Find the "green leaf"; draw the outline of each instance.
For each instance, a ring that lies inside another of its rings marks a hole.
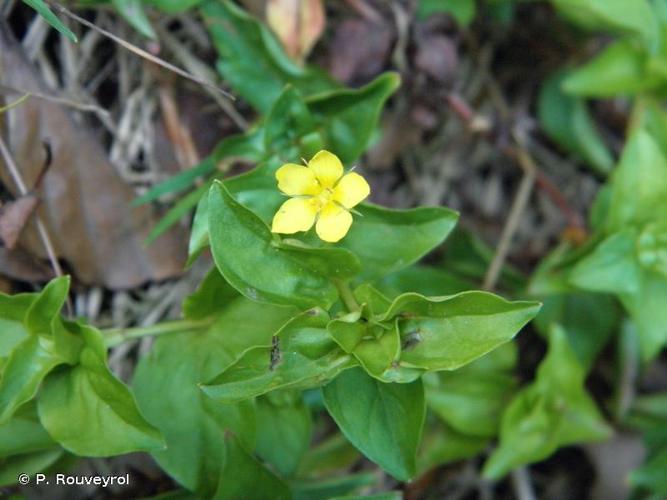
[[[40,420],[51,436],[66,449],[78,455],[91,456],[109,456],[138,451],[148,451],[165,446],[160,433],[143,418],[129,389],[111,374],[106,364],[106,349],[100,332],[84,325],[79,325],[79,334],[85,339],[86,345],[81,353],[80,365],[63,367],[54,371],[45,379],[38,403]]]
[[[186,298],[183,303],[183,313],[186,318],[191,319],[201,319],[216,316],[225,311],[228,305],[234,300],[241,296],[240,294],[224,280],[217,268],[213,267],[207,274],[195,292]],[[284,313],[283,308],[273,308],[269,306],[262,306],[261,310],[267,310],[276,309]]]
[[[0,459],[0,487],[16,484],[17,478],[20,474],[27,474],[31,476],[47,468],[58,461],[62,457],[64,453],[62,449],[53,449],[49,450],[41,451],[12,456],[5,459]]]
[[[421,446],[418,453],[417,462],[418,477],[437,466],[445,465],[455,461],[474,457],[483,451],[488,445],[489,439],[460,433],[442,422],[434,423],[425,430]]]
[[[512,469],[521,465],[543,460],[561,447],[571,444],[609,439],[611,431],[602,418],[594,402],[584,388],[585,372],[568,343],[567,337],[560,327],[555,326],[551,332],[548,354],[538,368],[535,382],[518,393],[506,409],[502,417],[499,446],[490,456],[484,466],[483,475],[490,479],[499,479]]]
[[[643,268],[650,272],[662,275],[663,279],[667,280],[667,221],[662,220],[655,223],[648,224],[644,227],[637,240],[637,257],[639,262]]]
[[[339,349],[325,329],[329,319],[328,313],[320,309],[311,309],[297,316],[283,326],[274,336],[273,344],[256,347],[248,350],[234,363],[216,377],[202,386],[203,391],[212,398],[225,403],[231,403],[255,397],[277,389],[303,389],[320,386],[332,379],[342,371],[354,365],[352,358]]]
[[[236,201],[219,181],[212,186],[209,196],[209,229],[213,256],[218,268],[227,281],[249,299],[302,307],[321,306],[327,308],[336,300],[337,294],[334,286],[326,278],[305,266],[294,252],[279,247],[273,244],[274,238],[266,224],[253,213]]]
[[[635,293],[639,291],[641,269],[637,260],[635,249],[637,234],[633,229],[626,229],[609,237],[596,246],[594,250],[578,262],[570,272],[569,281],[574,285],[581,288],[595,291],[623,293]]]
[[[516,382],[511,371],[513,367],[498,369],[484,359],[499,354],[501,350],[506,348],[513,352],[516,358],[516,347],[512,344],[505,345],[459,370],[425,375],[423,379],[425,384],[427,407],[456,432],[466,435],[484,438],[491,438],[497,434],[502,411],[515,391]]]
[[[623,39],[613,43],[607,47],[591,61],[571,72],[563,81],[563,89],[566,93],[578,96],[604,98],[620,95],[630,95],[650,90],[655,88],[662,84],[663,79],[656,75],[649,74],[647,70],[647,54],[631,40]]]
[[[471,23],[475,16],[476,12],[476,5],[475,0],[420,0],[417,9],[417,17],[424,19],[435,13],[441,12],[451,14],[461,26],[467,26]]]
[[[294,494],[292,500],[330,500],[336,496],[351,493],[365,487],[373,486],[377,481],[375,474],[369,472],[324,479],[308,480],[295,480],[290,482],[290,486]]]
[[[628,130],[645,130],[659,146],[663,156],[667,156],[667,113],[663,107],[662,100],[653,96],[643,95],[637,97],[634,103],[632,113],[631,120],[628,126]]]
[[[360,89],[348,89],[334,90],[311,97],[307,99],[308,108],[314,117],[324,138],[327,148],[336,154],[344,164],[348,164],[356,160],[367,148],[386,100],[396,91],[400,84],[400,76],[395,73],[385,73]]]
[[[403,497],[403,493],[400,491],[392,491],[390,492],[386,492],[378,493],[367,495],[348,495],[332,497],[328,500],[401,500]]]
[[[191,266],[197,258],[209,245],[208,212],[208,193],[204,193],[197,205],[191,228],[190,237],[188,245],[188,259],[186,263],[186,267]]]
[[[363,268],[361,279],[372,281],[411,265],[440,244],[447,236],[458,220],[458,213],[443,207],[424,207],[406,210],[387,209],[371,204],[363,204],[357,208],[361,216],[356,218],[347,236],[340,242],[340,246],[353,252],[360,260]]]
[[[22,0],[28,5],[38,12],[38,13],[46,22],[73,42],[78,42],[76,35],[60,21],[60,19],[51,11],[46,3],[42,0]]]
[[[175,14],[179,13],[184,12],[202,3],[203,0],[141,0],[150,5],[153,5],[157,8],[167,13],[171,14]]]
[[[620,294],[620,299],[632,318],[638,330],[642,358],[646,361],[653,359],[667,343],[667,310],[664,306],[667,300],[667,281],[660,275],[644,271],[642,273],[640,289],[636,294]]]
[[[54,319],[58,317],[63,306],[66,300],[69,289],[70,279],[68,275],[63,277],[57,278],[48,283],[38,295],[28,310],[25,317],[25,326],[32,334],[40,334],[51,333]]]
[[[69,277],[54,278],[39,294],[25,294],[13,297],[2,295],[0,299],[0,313],[5,317],[0,323],[6,326],[7,338],[0,343],[0,354],[3,350],[7,356],[4,366],[0,366],[0,424],[6,422],[19,407],[34,397],[43,378],[55,367],[63,363],[76,363],[82,342],[66,330],[60,317],[60,311],[66,299],[69,288]]]
[[[315,126],[312,116],[299,91],[289,84],[274,103],[264,123],[264,148],[266,152],[273,151],[279,155],[286,149],[296,144],[301,137],[311,132]],[[311,155],[317,152],[312,150]]]
[[[610,210],[607,222],[607,227],[609,232],[621,230],[644,223],[667,219],[667,206],[664,201],[667,197],[667,160],[652,136],[642,130],[632,132],[626,144],[619,164],[612,177],[612,187],[610,203]]]
[[[111,0],[113,5],[116,9],[130,25],[134,27],[137,31],[146,37],[157,41],[157,37],[153,28],[143,8],[142,0]]]
[[[353,277],[361,272],[361,265],[359,259],[351,252],[346,249],[327,246],[323,247],[314,247],[306,244],[297,239],[283,238],[280,242],[276,244],[277,247],[288,251],[309,269],[314,271],[323,276],[335,279],[348,279]]]
[[[183,197],[171,208],[167,212],[151,230],[144,242],[145,246],[152,243],[172,226],[182,219],[193,207],[195,207],[200,199],[205,196],[211,184],[207,183],[200,186]]]
[[[384,313],[391,306],[391,300],[381,292],[373,286],[365,282],[353,291],[354,298],[362,305],[362,311],[367,311],[372,316]],[[365,318],[368,319],[368,314],[365,314]]]
[[[45,347],[38,336],[33,335],[26,339],[14,349],[5,364],[0,384],[0,424],[5,423],[21,405],[31,400],[35,395],[42,381],[51,370],[66,361],[53,353],[51,349]]]
[[[333,475],[339,475],[349,469],[361,459],[361,455],[341,433],[333,433],[310,448],[306,453],[302,461],[297,474],[298,478],[315,478],[319,479]],[[324,410],[323,396],[318,388],[315,392],[321,399],[321,409]]]
[[[234,135],[226,138],[217,145],[214,152],[195,166],[169,178],[153,187],[143,195],[134,200],[132,206],[138,206],[159,199],[162,195],[179,192],[191,187],[198,178],[206,176],[214,172],[217,166],[222,160],[239,158],[251,161],[258,161],[264,153],[263,146],[263,128],[252,128],[244,134]]]
[[[300,393],[288,391],[276,391],[256,399],[257,419],[257,442],[255,450],[258,456],[269,463],[283,476],[292,476],[296,471],[302,459],[310,444],[312,436],[312,418],[309,409],[304,403]]]
[[[537,314],[541,306],[540,303],[523,301],[509,302],[495,295],[485,292],[470,291],[451,296],[439,297],[427,297],[414,293],[407,293],[396,298],[387,312],[377,319],[383,321],[397,317],[403,345],[401,356],[401,365],[428,370],[452,370],[466,364],[512,339],[521,328]]]
[[[291,84],[305,95],[336,88],[336,84],[319,70],[300,67],[288,57],[280,43],[266,26],[229,0],[203,2],[202,12],[220,58],[217,65],[218,69],[224,78],[236,92],[260,112],[267,113],[286,85]]]
[[[650,3],[646,0],[552,0],[553,4],[559,12],[572,21],[579,25],[592,30],[608,30],[615,33],[624,34],[631,34],[640,36],[649,47],[654,47],[658,44],[659,33],[657,20]]]
[[[377,325],[371,325],[364,322],[358,322],[354,315],[349,322],[345,319],[333,320],[326,326],[333,339],[341,346],[344,351],[353,355],[369,375],[385,381],[390,380],[391,375],[385,372],[392,372],[393,364],[398,361],[401,351],[401,341],[398,328],[394,327],[387,329]]]
[[[23,323],[25,315],[30,306],[35,299],[37,294],[19,294],[11,296],[0,293],[0,333],[0,360],[10,355],[14,348],[27,338],[28,332]],[[2,373],[2,366],[0,362],[0,376]]]
[[[166,450],[151,453],[164,470],[182,485],[209,497],[217,487],[224,458],[224,431],[229,428],[251,450],[255,445],[255,413],[250,402],[238,404],[221,404],[206,397],[196,385],[214,376],[252,345],[269,342],[272,334],[291,316],[292,311],[285,308],[255,303],[238,296],[233,300],[226,285],[216,270],[208,276],[197,292],[188,298],[184,307],[187,317],[196,318],[216,314],[214,322],[206,329],[166,335],[157,338],[149,354],[142,358],[135,372],[133,387],[140,407],[148,420],[162,432],[168,445]],[[156,397],[156,394],[169,394],[169,397]]]
[[[58,447],[40,423],[37,414],[35,404],[29,404],[24,406],[17,412],[4,424],[0,425],[0,460],[4,457],[53,449]]]
[[[362,370],[358,368],[345,371],[323,389],[326,407],[340,429],[350,442],[369,458],[398,480],[406,481],[412,478],[416,471],[416,452],[420,441],[425,415],[424,393],[421,379],[409,384],[387,384],[370,377]]]
[[[664,474],[667,469],[667,447],[658,453],[654,454],[643,466],[631,472],[629,478],[630,484],[635,487],[646,488],[651,491],[663,495],[667,495],[667,476]]]
[[[542,336],[547,337],[552,323],[560,323],[567,335],[570,345],[587,372],[591,368],[595,359],[616,330],[620,320],[620,309],[616,300],[610,295],[597,293],[579,292],[574,292],[538,297],[544,304],[542,310],[535,320],[535,325]]]
[[[602,174],[607,174],[611,171],[613,164],[613,158],[602,138],[584,100],[566,94],[560,89],[566,73],[559,73],[550,78],[543,84],[538,103],[538,118],[543,129],[557,144],[580,157],[589,165]]]
[[[224,436],[225,444],[225,462],[220,474],[220,484],[213,498],[217,500],[235,500],[247,497],[248,492],[252,492],[252,498],[258,500],[279,500],[292,498],[290,491],[285,483],[267,469],[244,449],[240,441],[230,432],[226,432]]]

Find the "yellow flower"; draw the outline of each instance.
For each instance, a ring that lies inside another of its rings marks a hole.
[[[370,187],[362,176],[353,172],[343,175],[344,171],[342,164],[337,156],[327,151],[321,150],[305,166],[289,163],[279,168],[276,173],[279,189],[284,193],[293,197],[282,204],[273,219],[271,231],[275,233],[292,234],[301,231],[308,231],[315,223],[317,235],[323,240],[329,242],[337,242],[346,235],[352,223],[352,215],[348,211],[365,199],[370,193]]]

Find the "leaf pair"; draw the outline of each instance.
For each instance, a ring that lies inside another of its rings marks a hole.
[[[10,308],[11,312],[1,311],[9,324],[9,336],[3,336],[0,365],[0,425],[12,425],[13,415],[39,393],[36,404],[40,422],[53,440],[75,454],[90,456],[105,456],[163,447],[161,435],[143,419],[129,390],[111,374],[106,364],[106,348],[100,332],[86,325],[63,320],[58,316],[69,290],[69,278],[58,278],[49,283],[41,293],[20,295],[14,297],[0,296],[0,309]]]

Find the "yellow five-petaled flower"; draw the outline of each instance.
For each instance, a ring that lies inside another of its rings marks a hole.
[[[272,221],[272,233],[291,234],[301,231],[308,231],[315,223],[317,235],[323,240],[329,242],[337,242],[346,235],[352,223],[352,214],[348,211],[365,199],[370,193],[370,187],[362,176],[354,172],[344,174],[343,165],[337,156],[322,149],[305,166],[289,163],[279,168],[276,173],[279,189],[284,193],[293,197],[282,204]]]

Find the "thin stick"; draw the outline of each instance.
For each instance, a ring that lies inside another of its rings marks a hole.
[[[47,3],[60,13],[73,19],[87,27],[96,31],[117,43],[126,49],[140,56],[181,76],[213,90],[223,95],[231,100],[236,100],[232,94],[209,82],[201,79],[182,69],[175,66],[160,58],[155,56],[144,50],[132,44],[112,33],[99,27],[94,24],[70,11],[60,4],[53,2],[47,0]]]
[[[30,91],[22,96],[19,100],[9,105],[4,108],[0,108],[0,112],[5,111],[19,104],[28,97],[32,97],[52,102],[70,107],[82,111],[92,112],[102,114],[108,117],[110,115],[108,111],[96,105],[68,99],[41,93],[40,92]],[[2,84],[0,84],[0,93],[22,93],[13,87]]]
[[[158,25],[157,30],[160,39],[173,54],[184,66],[188,70],[192,73],[204,78],[212,79],[214,75],[213,71],[205,64],[193,55],[182,45],[180,41],[165,29]],[[224,99],[216,92],[212,92],[208,89],[209,94],[227,114],[240,130],[245,131],[249,128],[248,122],[233,106],[230,102]]]
[[[20,98],[13,102],[3,107],[0,107],[0,113],[3,113],[21,104],[27,99],[31,96],[30,95],[29,93],[24,93]],[[0,88],[2,87],[0,84]]]
[[[35,220],[40,238],[47,252],[48,258],[56,276],[63,276],[63,271],[59,263],[52,243],[45,225],[39,216],[35,213]],[[0,152],[12,178],[22,196],[26,196],[29,192],[4,140],[0,134]],[[68,296],[67,304],[68,314],[72,316],[72,305]]]
[[[501,235],[500,241],[497,247],[496,252],[487,270],[482,287],[487,290],[492,290],[495,288],[503,266],[510,249],[511,242],[518,227],[522,215],[526,207],[535,182],[537,168],[536,169],[532,159],[524,149],[518,149],[518,161],[524,172],[523,176],[506,222]]]
[[[536,497],[527,468],[524,465],[515,469],[511,473],[512,483],[518,500],[536,500]]]

